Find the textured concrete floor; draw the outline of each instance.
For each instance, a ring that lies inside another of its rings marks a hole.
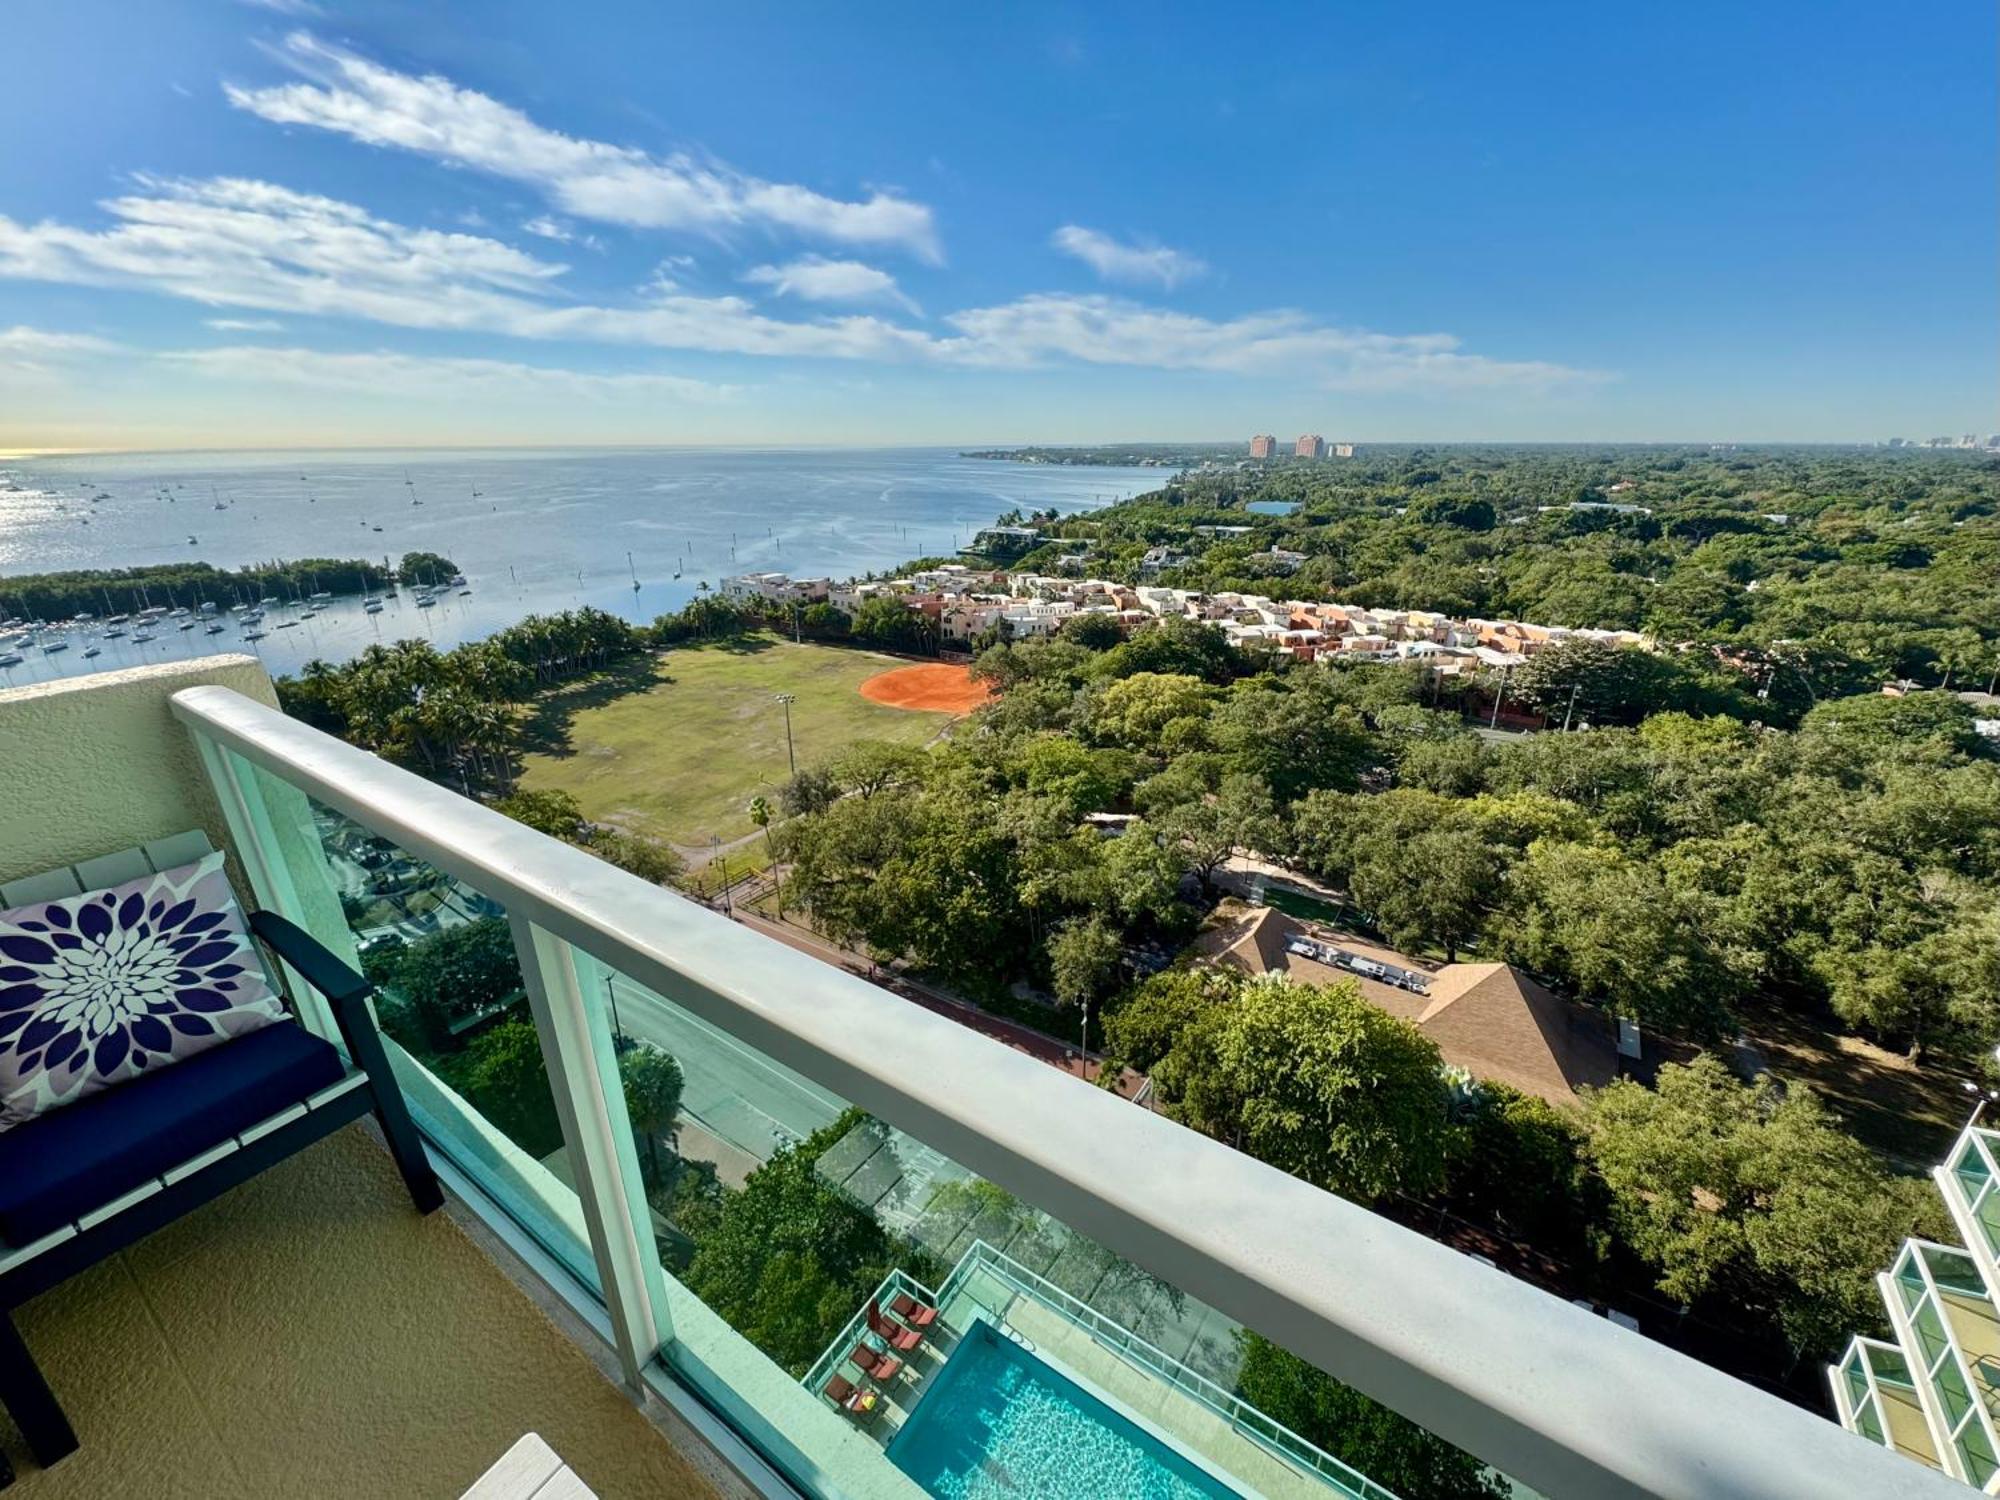
[[[538,1431],[598,1495],[706,1499],[717,1492],[444,1212],[418,1218],[382,1149],[354,1126],[26,1305],[16,1320],[79,1433],[82,1448],[51,1471],[36,1470],[18,1434],[0,1414],[0,1440],[21,1474],[7,1500],[124,1496],[161,1500],[350,1495],[452,1500],[525,1431]]]

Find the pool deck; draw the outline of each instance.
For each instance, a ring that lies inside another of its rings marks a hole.
[[[1320,1500],[1351,1493],[1328,1478],[1302,1469],[1243,1432],[1214,1407],[1109,1347],[1068,1314],[976,1263],[967,1262],[947,1280],[935,1323],[922,1343],[905,1357],[905,1366],[886,1382],[866,1381],[879,1395],[872,1411],[854,1423],[886,1449],[909,1418],[934,1377],[943,1369],[966,1331],[983,1318],[1130,1415],[1224,1475],[1247,1494],[1270,1500]],[[837,1366],[851,1380],[861,1383],[851,1365]]]

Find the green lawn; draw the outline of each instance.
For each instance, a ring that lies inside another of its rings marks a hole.
[[[882,671],[905,664],[894,657],[842,647],[792,643],[761,634],[741,641],[672,649],[660,658],[649,682],[636,674],[553,692],[538,707],[537,750],[524,758],[523,787],[570,791],[588,818],[692,849],[718,836],[726,842],[753,832],[747,809],[755,795],[771,795],[788,776],[785,719],[775,694],[793,692],[792,727],[800,767],[822,762],[856,739],[875,738],[922,744],[937,734],[950,715],[888,708],[860,697],[857,684]]]

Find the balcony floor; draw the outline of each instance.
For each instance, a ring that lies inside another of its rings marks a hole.
[[[448,1215],[416,1216],[384,1151],[353,1126],[24,1306],[16,1321],[78,1431],[82,1448],[49,1472],[36,1469],[18,1434],[0,1414],[0,1438],[21,1476],[7,1500],[55,1500],[69,1496],[268,1497],[342,1494],[451,1500],[526,1431],[537,1431],[599,1495],[707,1499],[720,1493]]]

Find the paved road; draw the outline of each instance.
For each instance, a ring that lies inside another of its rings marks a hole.
[[[609,980],[619,1026],[626,1034],[663,1048],[678,1058],[686,1078],[682,1109],[710,1133],[763,1161],[779,1146],[802,1138],[836,1119],[845,1106],[840,1098],[629,980],[614,976]]]
[[[781,923],[738,905],[733,919],[830,965],[844,969],[904,999],[1085,1080],[1096,1082],[1103,1062],[1098,1053],[1080,1054],[1078,1048],[1027,1026],[985,1012],[976,1005],[909,976],[870,965],[864,957],[838,947],[818,935],[787,922]],[[1117,1092],[1128,1099],[1134,1097],[1146,1080],[1128,1068],[1120,1080]]]

